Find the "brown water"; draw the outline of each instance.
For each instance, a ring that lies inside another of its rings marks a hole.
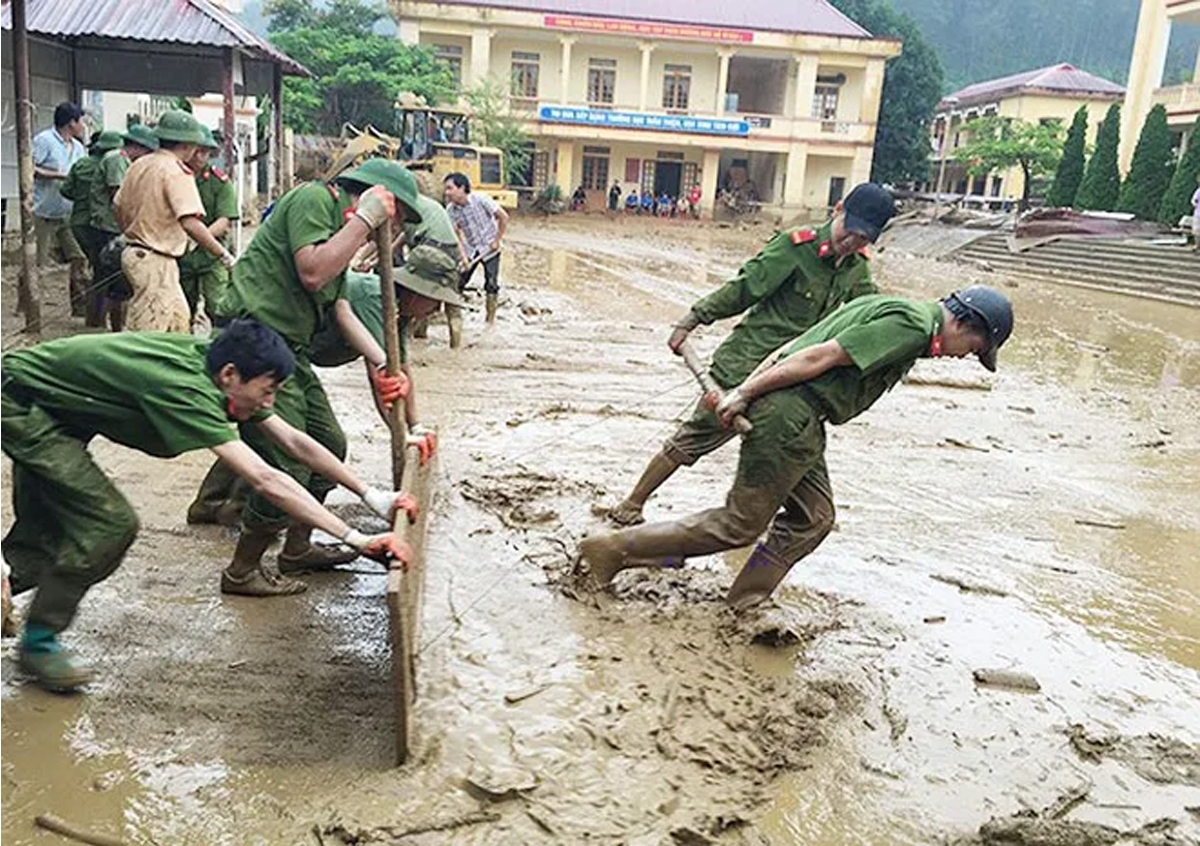
[[[1011,287],[1019,326],[987,391],[906,384],[830,438],[829,463],[839,511],[837,532],[792,574],[766,618],[737,619],[718,601],[742,557],[701,559],[681,573],[623,577],[616,595],[576,602],[557,587],[578,536],[601,523],[592,510],[616,501],[697,394],[684,369],[664,348],[665,327],[770,233],[587,220],[516,223],[502,271],[508,300],[493,331],[469,316],[467,349],[448,351],[442,325],[413,345],[424,417],[440,427],[442,446],[430,538],[416,760],[393,770],[382,576],[369,565],[311,578],[307,595],[265,602],[220,597],[215,576],[233,547],[224,529],[184,527],[182,513],[208,462],[201,455],[163,463],[105,444],[96,452],[138,509],[145,529],[120,572],[90,594],[69,639],[101,669],[102,680],[86,697],[54,698],[21,683],[6,642],[3,681],[3,842],[53,843],[30,822],[45,810],[133,843],[316,843],[310,827],[418,826],[485,809],[500,819],[402,839],[401,843],[661,843],[690,829],[729,843],[927,844],[1090,784],[1071,817],[1130,829],[1163,815],[1180,821],[1179,835],[1196,837],[1200,768],[1179,767],[1156,781],[1141,763],[1156,756],[1145,735],[1200,743],[1200,313],[1179,307],[1032,283]],[[355,366],[322,373],[350,440],[353,466],[371,481],[385,481],[387,441]],[[730,447],[671,480],[647,508],[652,520],[719,502],[737,455]],[[962,282],[998,280],[954,266],[883,253],[876,272],[888,289],[933,297]],[[1070,723],[1128,740],[1129,753],[1084,761],[1066,739]],[[1043,688],[1037,695],[975,686],[970,673],[983,666],[1032,672]],[[803,636],[800,646],[772,649],[750,643],[750,635],[777,619]],[[922,361],[915,375],[979,380],[977,364]],[[518,792],[493,805],[466,781]],[[966,592],[930,576],[952,577],[1005,594]],[[699,331],[698,346],[711,352],[725,328]]]

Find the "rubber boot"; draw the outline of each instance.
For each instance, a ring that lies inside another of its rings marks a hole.
[[[760,543],[754,549],[739,573],[726,596],[726,602],[739,612],[752,607],[767,599],[791,569],[792,563],[786,563]]]
[[[279,533],[273,530],[243,528],[231,563],[222,573],[220,587],[222,593],[260,597],[298,594],[306,590],[307,586],[299,581],[265,571],[262,566],[262,558]]]
[[[352,562],[359,557],[358,551],[348,547],[337,547],[311,543],[312,527],[293,522],[289,527],[283,548],[278,557],[278,567],[281,575],[329,570],[338,565]]]
[[[69,279],[69,292],[71,315],[77,317],[86,317],[88,313],[87,300],[88,296],[87,291],[91,284],[87,274],[87,265],[85,259],[77,259],[70,262]]]
[[[702,554],[708,550],[696,549],[691,531],[677,521],[643,525],[619,531],[590,536],[581,541],[579,549],[583,561],[587,564],[589,575],[595,588],[605,588],[620,571],[637,567],[653,567],[675,569],[683,567],[685,557],[691,554]]]
[[[664,450],[658,453],[651,459],[629,495],[620,503],[609,510],[607,517],[613,524],[621,526],[630,526],[644,523],[643,508],[648,498],[652,494],[676,472],[681,464]]]
[[[486,318],[486,324],[492,326],[495,322],[498,298],[497,294],[488,293],[485,300]]]
[[[71,693],[88,684],[96,678],[92,668],[71,650],[61,646],[54,631],[36,623],[28,623],[22,638],[18,661],[20,668],[42,687],[55,693]]]
[[[107,303],[109,323],[111,331],[115,332],[119,332],[123,331],[126,317],[127,307],[126,300],[107,299]]]
[[[411,337],[418,339],[426,339],[428,336],[428,330],[429,322],[428,318],[423,317],[413,319],[411,323]]]
[[[449,331],[449,341],[451,349],[461,349],[462,341],[463,325],[462,308],[457,306],[446,305],[447,320]]]

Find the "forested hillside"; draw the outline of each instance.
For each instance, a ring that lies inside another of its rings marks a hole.
[[[942,62],[947,91],[972,83],[1065,61],[1122,84],[1126,81],[1140,5],[1139,0],[890,0],[894,8],[912,15],[936,50]],[[1173,30],[1165,75],[1170,82],[1191,78],[1200,41],[1200,26],[1178,26]]]

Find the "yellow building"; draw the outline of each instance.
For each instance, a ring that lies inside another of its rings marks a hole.
[[[1094,143],[1099,126],[1111,104],[1122,99],[1124,90],[1121,86],[1067,64],[1060,64],[968,86],[946,97],[938,104],[932,127],[933,179],[930,190],[977,198],[978,202],[995,205],[1003,201],[1015,202],[1024,195],[1024,174],[1019,166],[1004,172],[969,177],[966,164],[956,160],[955,150],[968,141],[968,133],[961,127],[972,120],[993,115],[1018,119],[1033,123],[1059,122],[1066,130],[1080,106],[1088,108],[1088,144]]]
[[[1128,92],[1122,117],[1120,156],[1120,165],[1123,173],[1128,170],[1146,116],[1154,105],[1161,103],[1166,106],[1170,128],[1182,138],[1184,148],[1200,110],[1200,50],[1197,55],[1192,82],[1163,87],[1162,83],[1172,24],[1200,24],[1200,0],[1142,0],[1128,79]]]
[[[825,1],[740,5],[711,0],[657,0],[654,4],[617,0],[599,7],[576,0],[480,0],[435,3],[418,0],[391,0],[403,42],[429,46],[453,68],[464,88],[490,76],[511,86],[512,102],[535,146],[528,180],[535,188],[556,182],[568,196],[582,184],[590,206],[598,209],[615,181],[624,195],[634,188],[678,195],[699,184],[704,212],[711,211],[720,188],[744,186],[749,179],[762,205],[790,213],[824,209],[856,183],[869,178],[886,59],[900,53],[898,41],[876,39]]]

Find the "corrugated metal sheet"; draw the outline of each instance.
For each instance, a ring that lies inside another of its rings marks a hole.
[[[1114,98],[1122,96],[1125,90],[1122,86],[1065,63],[970,85],[944,99],[939,107],[944,108],[948,99],[956,98],[959,106],[987,100],[993,100],[1022,91],[1039,90],[1067,94],[1110,96]]]
[[[231,15],[206,0],[27,0],[27,25],[30,33],[59,38],[88,37],[240,48],[254,57],[280,64],[286,74],[309,75],[304,67],[253,33]],[[5,0],[0,8],[0,27],[11,29],[11,10],[9,1]]]
[[[718,26],[736,28],[860,38],[871,38],[870,33],[836,9],[826,0],[759,0],[755,2],[731,2],[727,0],[607,0],[603,4],[591,0],[440,0],[449,4],[595,16],[667,23]]]

